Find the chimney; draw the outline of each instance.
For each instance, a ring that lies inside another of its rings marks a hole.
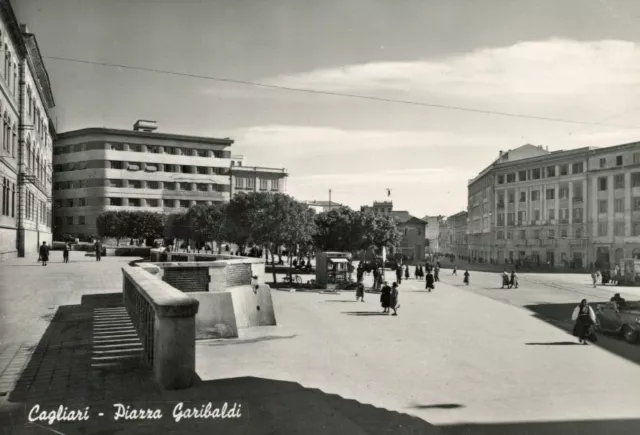
[[[501,160],[503,156],[503,152],[501,149],[499,152],[499,159]]]
[[[156,130],[157,130],[157,125],[156,121],[146,120],[137,120],[134,125],[133,128],[134,131],[152,132]]]
[[[20,24],[20,30],[22,34],[30,34],[30,32],[26,24]]]

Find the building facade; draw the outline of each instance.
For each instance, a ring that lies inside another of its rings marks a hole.
[[[232,155],[231,159],[230,182],[232,196],[239,192],[259,192],[286,193],[286,183],[288,174],[285,168],[274,168],[254,166],[243,166],[244,157],[240,155]]]
[[[314,200],[312,201],[305,201],[305,204],[316,211],[316,213],[320,213],[327,212],[340,207],[345,207],[342,204],[331,201]]]
[[[452,254],[451,243],[451,235],[449,227],[449,223],[447,217],[441,221],[439,228],[438,239],[439,253],[446,255]]]
[[[482,175],[483,189],[476,188],[477,179],[469,185],[469,253],[472,258],[502,262],[520,260],[553,265],[579,268],[594,265],[604,266],[622,258],[640,256],[640,214],[640,142],[613,147],[603,148],[583,148],[567,151],[550,152],[539,149],[536,155],[519,158],[508,153],[502,156]],[[484,205],[482,218],[477,209]],[[485,236],[484,243],[480,244],[478,236]]]
[[[26,26],[20,25],[8,0],[0,0],[0,115],[2,127],[0,131],[0,175],[2,186],[2,195],[0,199],[0,259],[35,254],[43,241],[51,242],[52,139],[55,135],[51,112],[55,105],[47,72],[35,37]]]
[[[97,234],[96,217],[104,211],[139,210],[168,213],[184,210],[195,204],[209,204],[226,202],[230,199],[231,153],[230,148],[234,140],[156,133],[155,121],[137,121],[133,130],[121,130],[101,128],[89,128],[59,134],[54,144],[53,158],[54,162],[54,232],[57,237],[67,234],[79,237],[90,237]]]
[[[469,253],[468,244],[468,237],[467,233],[468,223],[468,212],[462,211],[447,218],[447,224],[449,235],[449,240],[450,254],[455,255],[456,258],[467,257]]]
[[[443,216],[426,216],[421,219],[427,222],[427,228],[425,236],[426,240],[427,240],[426,245],[427,253],[433,254],[440,253],[440,227],[442,222],[444,218]]]

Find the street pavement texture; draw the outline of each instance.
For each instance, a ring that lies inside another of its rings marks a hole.
[[[424,281],[409,280],[401,283],[399,316],[380,315],[379,295],[367,293],[364,302],[356,302],[353,292],[332,293],[272,291],[279,326],[243,330],[240,339],[202,341],[197,344],[197,371],[201,381],[192,389],[174,392],[160,391],[148,372],[138,366],[139,345],[121,305],[121,267],[133,259],[103,257],[101,262],[79,255],[68,264],[59,263],[54,252],[52,263],[45,267],[37,265],[35,258],[11,260],[0,265],[0,427],[7,433],[49,433],[47,424],[22,426],[25,410],[37,402],[43,406],[89,406],[107,412],[114,402],[141,407],[164,407],[167,415],[175,402],[242,402],[246,417],[239,420],[191,421],[108,422],[96,418],[84,425],[70,424],[55,427],[59,433],[101,433],[384,434],[408,433],[503,434],[615,434],[638,433],[640,412],[640,358],[637,348],[612,337],[602,337],[596,346],[579,346],[566,331],[572,309],[580,299],[605,300],[618,291],[629,300],[640,299],[639,289],[591,286],[587,275],[522,275],[519,290],[500,290],[499,274],[472,273],[472,285],[461,287],[462,276],[453,277],[444,269],[433,293],[424,291]]]

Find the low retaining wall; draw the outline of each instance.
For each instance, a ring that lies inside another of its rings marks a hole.
[[[276,321],[270,287],[259,284],[264,281],[259,277],[264,277],[264,264],[261,259],[241,257],[221,258],[216,261],[144,263],[139,264],[172,286],[200,302],[200,309],[196,317],[196,339],[219,338],[238,338],[238,329],[259,326],[276,325]]]

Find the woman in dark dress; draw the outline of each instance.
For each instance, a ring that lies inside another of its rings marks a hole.
[[[391,287],[389,287],[388,283],[384,281],[384,284],[382,288],[381,297],[380,296],[381,305],[383,308],[383,313],[389,313],[389,309],[391,305]]]
[[[465,269],[463,283],[466,283],[464,284],[469,285],[470,279],[470,274],[467,269],[466,271]]]
[[[357,284],[356,291],[356,301],[361,300],[363,303],[364,301],[364,286],[361,280],[359,280]]]
[[[410,274],[408,264],[405,269],[405,278],[407,281],[410,277]]]
[[[434,277],[430,270],[427,271],[426,280],[426,287],[425,287],[430,293],[434,288]]]
[[[46,243],[47,242],[43,242],[39,249],[39,256],[43,266],[46,266],[48,262],[49,254],[49,248]]]
[[[588,304],[587,300],[583,299],[575,309],[572,315],[572,319],[575,323],[573,330],[573,335],[579,338],[580,343],[584,345],[588,344],[587,340],[595,342],[597,339],[593,330],[593,325],[595,325],[597,320],[594,311]]]
[[[390,297],[390,306],[394,311],[393,316],[397,316],[397,309],[400,307],[399,300],[398,284],[395,281],[392,285],[392,287]]]
[[[414,272],[414,276],[416,280],[419,280],[420,278],[420,265],[416,265]]]
[[[64,263],[68,263],[69,257],[69,245],[65,242],[63,250],[63,261]]]

